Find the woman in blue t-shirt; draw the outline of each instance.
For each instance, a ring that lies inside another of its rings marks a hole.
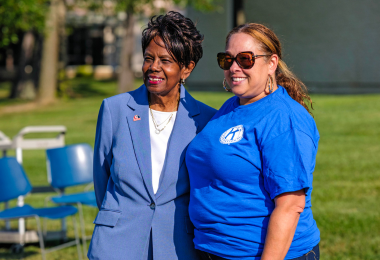
[[[312,182],[319,137],[315,123],[305,102],[312,103],[305,86],[287,67],[282,58],[280,42],[274,33],[263,25],[250,23],[235,28],[228,34],[226,42],[226,52],[218,54],[218,64],[224,71],[225,78],[223,84],[226,90],[234,92],[235,96],[226,101],[200,134],[196,136],[187,149],[186,161],[189,173],[191,186],[189,212],[192,221],[195,227],[194,245],[203,259],[260,259],[264,260],[289,259],[319,259],[319,248],[320,234],[311,211],[311,202]]]

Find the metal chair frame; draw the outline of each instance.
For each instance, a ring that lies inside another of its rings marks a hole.
[[[11,220],[18,220],[22,219],[35,218],[37,227],[38,239],[40,244],[42,259],[45,260],[47,253],[68,247],[69,246],[76,245],[78,252],[78,258],[82,260],[82,254],[75,215],[79,210],[72,206],[67,206],[48,208],[34,208],[29,205],[23,205],[21,206],[6,209],[0,212],[0,219],[8,221]],[[0,196],[0,202],[8,201],[19,198],[21,196],[25,196],[31,192],[32,187],[21,164],[17,162],[16,158],[12,157],[0,158],[0,164],[2,172],[0,176],[1,189]],[[75,239],[74,241],[67,242],[45,250],[44,237],[41,228],[41,223],[40,218],[56,220],[61,220],[69,216],[72,217]],[[22,247],[26,240],[25,231],[24,234],[18,235],[19,242]]]
[[[87,236],[85,230],[84,216],[83,211],[83,206],[81,205],[91,206],[89,207],[93,206],[85,203],[77,202],[75,203],[67,203],[68,206],[69,205],[76,205],[78,209],[80,225],[81,237],[82,242],[83,254],[85,257],[87,254],[87,240],[89,240],[93,237],[91,236]],[[44,202],[45,207],[47,207],[49,201],[54,203],[51,199],[55,196],[50,196],[45,198],[45,204]],[[43,231],[45,235],[47,231],[46,223],[46,219],[44,219],[43,224]],[[67,204],[62,204],[62,205],[66,205]]]
[[[7,154],[7,150],[16,150],[16,155],[17,161],[22,165],[23,157],[22,149],[30,150],[51,148],[60,147],[64,146],[65,142],[65,134],[67,130],[65,126],[28,126],[21,129],[18,133],[12,140],[0,131],[0,150],[2,150],[2,155],[4,158]],[[54,138],[25,138],[25,135],[33,133],[53,133],[55,132],[59,134]],[[19,237],[22,238],[25,234],[25,220],[21,217],[18,222],[18,229]],[[19,196],[17,203],[18,206],[24,206],[24,196]],[[9,221],[5,221],[5,230],[10,230],[10,225]],[[8,202],[4,202],[5,204],[5,209],[9,208]],[[38,190],[40,188],[47,188],[45,187],[34,187]],[[64,220],[61,226],[65,226]]]
[[[45,237],[42,231],[40,217],[37,215],[36,215],[28,217],[30,218],[34,217],[36,221],[40,247],[41,252],[41,256],[43,260],[46,260],[46,254],[75,245],[76,245],[77,249],[78,257],[79,260],[83,259],[82,254],[79,238],[78,230],[76,220],[74,215],[72,216],[73,228],[74,228],[75,240],[58,245],[48,249],[45,249],[44,237]],[[3,219],[8,221],[17,219],[18,220],[20,218],[7,218]],[[47,218],[42,218],[45,219]]]
[[[79,201],[73,200],[69,202],[59,203],[53,201],[55,196],[50,196],[45,199],[45,205],[47,205],[49,201],[56,203],[59,205],[76,205],[78,209],[79,213],[80,226],[83,251],[84,255],[88,254],[87,253],[87,240],[91,239],[91,236],[86,236],[83,209],[83,205],[85,205],[95,207],[96,203],[96,201],[95,200],[92,204],[92,201]],[[54,188],[60,196],[68,196],[76,194],[80,194],[82,193],[66,194],[64,192],[64,188],[62,188],[54,187]],[[50,180],[51,184],[54,182],[53,177],[54,175],[51,174],[50,164],[51,164],[49,157],[49,156],[47,156],[48,164],[48,171],[49,175],[51,175],[48,179]],[[88,183],[84,189],[85,192],[89,190],[92,186],[93,188],[93,183],[91,182],[92,183]],[[58,149],[65,149],[65,147],[61,147],[59,148],[55,148]],[[70,145],[66,147],[75,146],[75,145],[74,145]],[[49,150],[46,151],[47,155],[48,155],[49,151]],[[44,224],[44,228],[46,224],[46,222],[45,221]],[[81,145],[82,144],[77,144],[77,145]]]

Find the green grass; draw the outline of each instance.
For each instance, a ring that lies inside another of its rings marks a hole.
[[[314,216],[321,232],[321,249],[322,259],[347,259],[351,260],[372,259],[380,259],[380,209],[378,200],[380,197],[380,95],[335,96],[319,95],[313,95],[314,105],[314,114],[321,137],[314,176],[314,187],[312,199]],[[54,105],[30,111],[0,115],[0,130],[12,138],[23,127],[29,125],[63,125],[67,127],[66,144],[84,142],[93,145],[98,110],[103,98],[113,95],[116,90],[116,82],[99,82],[82,78],[68,82],[65,98]],[[24,151],[24,167],[33,185],[42,185],[47,184],[45,159],[44,151]],[[222,92],[191,92],[195,98],[218,109],[230,95]],[[40,259],[38,245],[27,246],[23,255],[9,255],[9,248],[3,245],[0,249],[0,259]],[[72,247],[48,255],[49,259],[76,259],[76,247]],[[87,233],[91,233],[93,226],[92,222],[97,213],[95,209],[87,208],[85,212]],[[36,206],[42,206],[45,194],[34,194],[26,197],[26,202]],[[0,111],[5,105],[16,104],[1,98],[6,96],[6,92],[10,85],[0,83]],[[35,228],[35,222],[29,221],[27,226],[31,229]],[[59,228],[59,223],[51,222],[51,228]],[[73,237],[70,224],[68,236]],[[0,221],[0,229],[4,226]],[[137,86],[142,82],[135,82]]]

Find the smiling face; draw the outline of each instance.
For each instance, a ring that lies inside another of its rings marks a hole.
[[[224,70],[224,76],[233,93],[240,98],[240,104],[245,104],[254,102],[266,96],[267,94],[265,90],[267,88],[268,76],[273,74],[277,66],[277,55],[272,55],[272,57],[262,57],[256,58],[254,66],[250,69],[241,69],[235,60],[229,70]],[[250,51],[254,53],[254,55],[263,55],[267,54],[261,50],[259,42],[251,36],[245,33],[237,33],[232,35],[226,47],[226,52],[234,58],[238,53]]]
[[[142,69],[144,78],[144,83],[150,93],[162,96],[172,95],[176,97],[178,92],[180,80],[187,78],[191,71],[187,71],[188,69],[184,67],[181,68],[179,64],[174,60],[166,49],[164,43],[160,37],[156,37],[155,39],[150,42],[144,53],[144,61]]]

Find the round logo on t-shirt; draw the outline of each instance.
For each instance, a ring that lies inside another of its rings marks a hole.
[[[237,142],[241,140],[243,136],[244,130],[244,129],[243,125],[240,125],[232,127],[223,133],[219,139],[222,144],[228,144]]]

